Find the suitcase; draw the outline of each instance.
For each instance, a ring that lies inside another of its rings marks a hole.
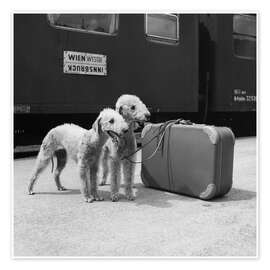
[[[141,177],[145,186],[158,189],[190,196],[206,200],[221,196],[229,192],[232,185],[233,160],[234,144],[235,139],[231,129],[224,127],[218,127],[200,124],[194,124],[187,121],[179,120],[173,120],[162,124],[149,124],[145,126],[142,132],[142,164]]]

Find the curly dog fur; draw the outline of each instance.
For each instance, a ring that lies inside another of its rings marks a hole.
[[[125,195],[128,200],[134,200],[134,195],[132,190],[133,184],[134,173],[135,167],[133,163],[126,159],[123,159],[123,157],[131,155],[136,149],[136,141],[134,131],[138,126],[138,124],[144,123],[150,117],[150,113],[145,105],[137,96],[133,95],[123,95],[118,98],[116,105],[116,109],[123,117],[128,124],[128,132],[124,134],[120,141],[118,145],[113,144],[109,139],[103,147],[103,153],[101,157],[101,166],[103,170],[102,173],[100,185],[105,185],[108,177],[110,178],[111,186],[111,197],[112,201],[119,201],[119,190],[121,179],[121,168],[123,173],[123,178],[125,186]],[[133,160],[135,156],[131,156],[131,160]]]
[[[104,109],[99,115],[95,122],[90,130],[87,130],[73,124],[66,124],[58,126],[49,131],[42,143],[30,181],[28,188],[28,193],[33,195],[33,187],[39,175],[47,166],[50,160],[56,155],[57,161],[57,167],[54,172],[54,179],[58,190],[65,190],[60,181],[60,176],[61,172],[65,166],[68,157],[74,160],[78,165],[79,174],[81,182],[81,192],[87,202],[90,202],[102,199],[97,195],[96,184],[96,176],[98,160],[99,160],[102,148],[107,141],[112,141],[113,144],[118,144],[120,138],[124,133],[128,131],[128,125],[120,114],[112,109]]]

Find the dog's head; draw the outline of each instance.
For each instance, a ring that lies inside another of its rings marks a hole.
[[[124,118],[128,123],[134,122],[140,125],[143,125],[145,121],[148,121],[150,117],[150,113],[146,106],[140,99],[140,98],[134,95],[123,95],[118,98],[118,99],[116,103],[116,109]]]
[[[94,123],[92,127],[95,132],[99,134],[103,133],[110,137],[113,141],[114,142],[119,142],[120,139],[123,135],[125,133],[128,131],[128,125],[122,116],[116,111],[112,109],[108,108],[102,110]]]

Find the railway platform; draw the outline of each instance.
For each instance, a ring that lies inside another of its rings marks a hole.
[[[98,187],[105,201],[88,204],[84,202],[79,190],[79,182],[75,165],[71,160],[67,165],[62,174],[62,184],[69,190],[62,192],[57,191],[49,167],[39,178],[35,187],[36,194],[32,197],[27,194],[28,178],[34,165],[35,157],[29,157],[14,160],[13,202],[14,256],[18,257],[29,256],[79,256],[98,256],[102,257],[127,256],[227,256],[256,256],[257,229],[256,220],[257,191],[256,178],[256,137],[236,138],[235,149],[233,179],[233,186],[230,192],[224,197],[210,201],[204,201],[188,197],[147,188],[142,183],[140,177],[140,164],[136,165],[135,190],[136,198],[134,202],[127,201],[122,194],[119,202],[111,203],[110,198],[110,185]],[[123,194],[123,186],[120,193]]]

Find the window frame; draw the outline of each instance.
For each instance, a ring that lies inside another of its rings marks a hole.
[[[157,13],[147,13],[149,14],[145,14],[144,18],[145,26],[145,34],[146,38],[150,40],[150,41],[164,43],[172,45],[178,44],[180,39],[179,30],[180,29],[179,24],[179,15],[166,13],[158,15],[165,15],[170,16],[176,18],[176,35],[177,33],[176,39],[157,35],[153,35],[148,33],[148,15],[159,14]]]
[[[106,15],[115,15],[116,17],[116,31],[113,33],[100,32],[98,31],[92,30],[88,30],[76,28],[64,26],[61,26],[53,24],[50,22],[49,17],[48,15],[52,15],[54,14],[46,14],[46,18],[48,25],[56,29],[59,29],[68,31],[84,33],[89,34],[94,34],[106,36],[117,36],[119,32],[119,24],[120,18],[119,14],[113,14],[109,13]],[[67,13],[61,13],[64,14],[69,14]],[[94,13],[93,13],[91,14],[96,14]]]
[[[233,14],[232,19],[232,48],[233,56],[237,58],[247,60],[256,61],[257,55],[257,17],[255,20],[256,28],[255,37],[254,35],[239,33],[234,31],[234,20],[235,16],[252,17],[252,15],[244,14]],[[234,43],[238,36],[244,39],[254,40],[256,48],[256,50],[255,57],[251,56],[245,56],[236,54],[235,49],[235,45]]]
[[[252,15],[244,14],[233,14],[233,34],[238,35],[252,37],[256,39],[257,34],[256,23],[256,18],[255,21],[255,35],[244,33],[236,32],[234,28],[235,18],[236,16],[245,17],[250,19],[254,17]]]

